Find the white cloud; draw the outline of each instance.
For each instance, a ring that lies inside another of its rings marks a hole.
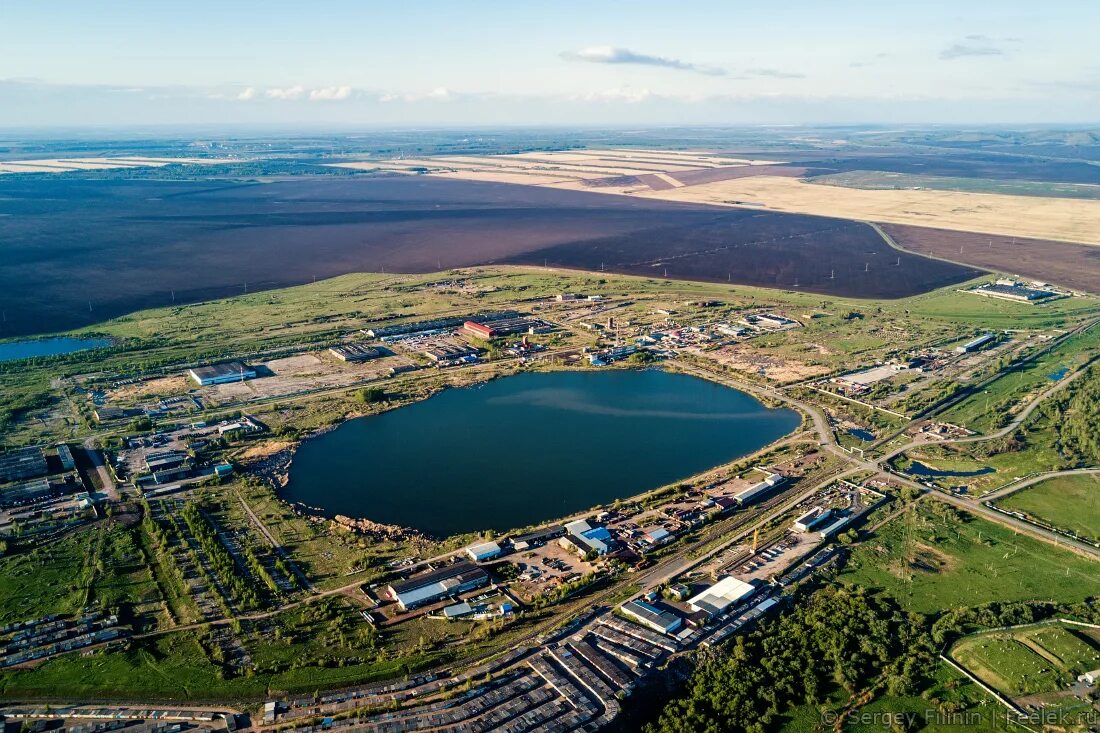
[[[1002,49],[989,45],[982,45],[955,43],[942,51],[939,55],[940,60],[952,60],[967,57],[1000,56],[1005,55]]]
[[[417,93],[397,93],[389,92],[381,94],[377,97],[377,101],[381,103],[433,101],[450,101],[464,95],[460,95],[445,87],[440,86],[433,89],[427,92]]]
[[[763,77],[778,79],[800,79],[805,78],[805,74],[794,72],[787,72],[782,70],[771,68],[756,68],[754,69],[749,69],[746,73],[752,76]]]
[[[237,100],[246,101],[252,100],[256,98],[257,92],[255,88],[251,87],[247,87],[247,88],[238,93],[236,97]]]
[[[340,86],[336,87],[328,87],[311,90],[308,97],[312,101],[340,101],[348,99],[352,93],[352,88],[349,86]]]
[[[628,86],[619,87],[573,96],[569,99],[576,101],[591,101],[637,103],[643,102],[650,99],[654,96],[648,88],[635,88]]]
[[[721,68],[698,65],[678,59],[634,52],[628,49],[605,46],[594,46],[575,51],[563,52],[562,57],[569,60],[608,64],[641,65],[688,71],[714,76],[724,76],[727,72]]]
[[[295,86],[283,88],[269,88],[264,92],[265,96],[272,99],[285,100],[295,100],[300,98],[307,92],[300,84]]]

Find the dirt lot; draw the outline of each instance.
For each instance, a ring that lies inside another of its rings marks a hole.
[[[361,363],[344,363],[323,352],[295,355],[256,364],[261,374],[267,371],[269,375],[246,381],[205,387],[201,388],[204,401],[211,406],[289,395],[310,390],[348,386],[361,381],[381,378],[388,374],[390,368],[399,364],[408,364],[409,360],[402,357],[381,358]]]
[[[1100,244],[1100,201],[971,193],[951,191],[869,190],[817,185],[787,177],[761,176],[735,179],[638,195],[679,201],[728,205],[740,202],[772,210],[899,224],[930,226],[947,229],[1095,244]]]
[[[900,246],[917,253],[932,255],[989,269],[1029,277],[1088,292],[1100,293],[1100,248],[1084,244],[948,231],[923,227],[887,224],[882,227]]]
[[[548,591],[558,587],[568,578],[589,573],[595,569],[594,565],[562,548],[553,540],[541,546],[508,558],[520,567],[521,574],[528,577],[513,582],[511,587],[523,601],[528,602]],[[543,561],[548,559],[552,564]]]
[[[139,399],[145,395],[154,395],[159,398],[168,397],[185,394],[195,386],[191,380],[181,375],[159,378],[122,386],[107,392],[106,396],[108,403],[121,402],[127,403]]]
[[[832,369],[823,365],[814,365],[783,358],[779,355],[764,353],[747,344],[738,343],[722,347],[715,351],[701,353],[700,355],[740,371],[756,374],[761,374],[767,378],[782,384],[799,381],[828,373]]]

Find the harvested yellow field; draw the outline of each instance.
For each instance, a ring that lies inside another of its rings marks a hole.
[[[641,191],[634,194],[649,198],[722,205],[731,205],[869,221],[1100,245],[1100,201],[944,191],[924,191],[865,190],[810,184],[794,178],[767,176],[755,176],[660,191]]]
[[[433,177],[454,178],[463,180],[541,186],[558,186],[562,184],[576,184],[571,186],[580,189],[584,187],[576,177],[557,175],[550,171],[543,172],[537,171],[528,172],[524,171],[490,170],[464,170],[460,171],[432,173]]]
[[[376,169],[398,172],[414,172],[459,179],[583,189],[588,187],[583,182],[595,179],[646,176],[655,176],[669,186],[683,186],[671,174],[702,169],[727,168],[774,164],[774,161],[737,159],[696,151],[616,150],[618,149],[533,152],[487,156],[465,155],[336,163],[331,166],[363,170]],[[598,186],[605,193],[632,194],[640,186],[636,183]]]

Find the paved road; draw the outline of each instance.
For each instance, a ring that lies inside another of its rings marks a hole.
[[[769,397],[793,406],[810,415],[814,423],[820,444],[824,449],[849,461],[859,468],[888,478],[895,482],[994,522],[1041,540],[1070,550],[1093,559],[1100,560],[1100,549],[1086,543],[1067,538],[1059,534],[1012,516],[1006,515],[982,504],[980,499],[960,496],[937,488],[930,487],[893,472],[884,466],[884,457],[869,461],[850,454],[838,445],[825,417],[818,408],[767,387],[740,382],[723,374],[719,374],[691,365],[684,365],[688,370],[700,376],[722,382],[741,390]],[[997,436],[977,436],[984,441]],[[1054,390],[1047,390],[1047,396]]]
[[[997,381],[1005,375],[1004,371],[993,374],[960,393],[915,415],[912,422],[882,437],[871,446],[872,449],[880,447],[902,434],[912,426],[947,411],[961,402],[974,396],[976,392]],[[1019,421],[994,434],[977,436],[967,439],[967,442],[978,442],[982,440],[1001,437],[1017,427],[1029,416],[1037,404],[1043,401],[1050,394],[1058,391],[1074,379],[1100,357],[1098,354],[1080,366],[1074,374],[1066,377],[1038,396],[1018,415]],[[1052,340],[1036,352],[1026,357],[1022,363],[1030,362],[1047,353],[1072,337],[1091,329],[1100,323],[1100,319],[1095,319],[1084,323]],[[890,457],[896,456],[899,451],[895,451]]]

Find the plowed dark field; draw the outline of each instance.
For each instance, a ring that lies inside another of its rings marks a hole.
[[[901,246],[911,251],[966,263],[992,270],[1024,276],[1100,295],[1100,247],[1074,243],[952,231],[912,226],[886,224],[881,227]]]
[[[825,293],[893,299],[968,278],[972,270],[919,257],[903,255],[901,268],[892,265],[896,257],[869,228],[853,223],[790,214],[753,212],[543,188],[414,177],[370,178],[319,178],[259,184],[209,181],[84,181],[45,176],[0,182],[0,336],[28,335],[78,327],[147,307],[181,303],[289,285],[356,271],[426,272],[444,268],[501,262],[521,262],[615,271],[669,276],[781,287],[799,287]]]

